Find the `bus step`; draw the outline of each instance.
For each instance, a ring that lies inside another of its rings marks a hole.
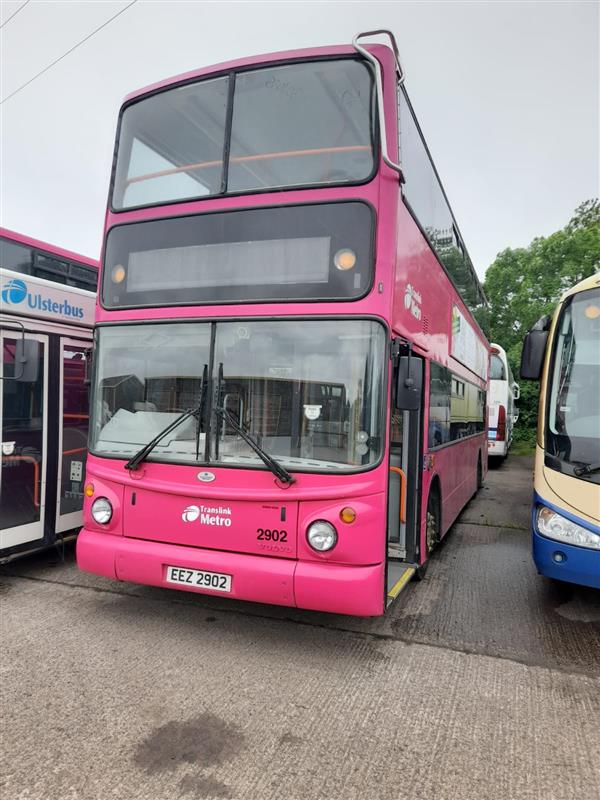
[[[406,559],[406,550],[400,546],[400,543],[388,541],[388,558],[399,559]]]
[[[408,584],[415,573],[418,565],[412,564],[393,562],[388,562],[388,568],[387,583],[388,587],[386,607],[389,607]]]

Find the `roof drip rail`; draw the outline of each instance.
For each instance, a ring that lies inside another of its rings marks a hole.
[[[388,155],[383,96],[383,82],[380,62],[364,47],[358,44],[360,38],[382,35],[389,37],[395,59],[399,86],[404,82],[404,72],[401,66],[397,44],[393,33],[385,28],[356,34],[352,40],[352,46],[373,65],[375,72],[377,99],[381,147],[383,161],[392,169],[398,173],[401,181],[404,182],[404,178],[401,165],[392,161]]]

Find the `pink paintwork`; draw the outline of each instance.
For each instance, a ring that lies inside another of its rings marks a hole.
[[[111,578],[173,588],[165,579],[167,565],[233,574],[232,598],[362,616],[383,614],[385,606],[387,503],[389,476],[388,447],[378,467],[356,474],[327,474],[295,473],[296,484],[281,490],[268,470],[209,467],[216,477],[211,484],[198,483],[198,467],[146,462],[132,475],[124,469],[124,461],[88,455],[87,482],[93,484],[95,494],[84,502],[85,526],[78,540],[77,557],[80,568]],[[397,174],[381,162],[375,178],[367,185],[294,190],[230,197],[216,197],[117,213],[106,210],[106,231],[116,224],[229,209],[353,199],[367,200],[377,213],[375,278],[372,291],[360,301],[344,302],[227,305],[110,311],[97,304],[97,322],[206,317],[223,319],[296,315],[371,315],[383,321],[393,335],[412,341],[416,353],[427,359],[431,357],[486,389],[484,383],[448,354],[453,304],[469,319],[470,315],[402,202]],[[476,459],[481,458],[484,472],[487,466],[486,433],[427,455],[428,371],[426,376],[421,515],[421,554],[424,550],[426,503],[432,480],[440,480],[443,495],[442,532],[446,532],[476,488]],[[275,61],[355,54],[350,46],[305,50],[251,58],[190,73],[129,95],[129,99],[178,81],[212,75],[240,66],[271,64]],[[394,61],[391,49],[377,44],[370,49],[383,65],[386,130],[392,158],[397,158],[397,112]],[[316,553],[307,545],[306,528],[314,520],[329,520],[337,527],[339,542],[330,553]],[[188,507],[229,510],[215,516],[232,521],[230,525],[184,521],[182,515]],[[91,501],[100,495],[110,498],[115,511],[109,526],[96,525],[90,514]],[[405,310],[404,297],[408,281],[422,293],[425,325]],[[286,531],[286,542],[258,542],[255,530],[268,524],[274,529]],[[355,521],[347,525],[339,520],[340,510],[349,504],[358,513]],[[222,594],[211,589],[188,589],[209,594]],[[385,428],[389,440],[390,400]],[[407,498],[408,505],[418,502],[417,495]]]

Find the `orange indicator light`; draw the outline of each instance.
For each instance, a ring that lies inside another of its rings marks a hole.
[[[94,485],[90,483],[86,485],[84,491],[86,496],[91,498],[94,494]]]
[[[117,284],[122,282],[125,278],[126,274],[125,268],[121,265],[116,265],[113,269],[111,275],[112,281]]]
[[[336,252],[333,260],[335,265],[338,270],[345,271],[353,268],[356,263],[356,254],[350,249],[343,249]]]
[[[342,522],[349,524],[355,521],[356,517],[356,513],[354,509],[350,507],[344,507],[340,512],[340,518]]]

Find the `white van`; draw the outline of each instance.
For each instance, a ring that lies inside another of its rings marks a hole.
[[[517,422],[519,414],[515,402],[520,396],[519,386],[515,381],[507,359],[505,350],[499,344],[491,343],[489,406],[488,449],[488,455],[500,458],[505,458],[512,443],[513,433],[513,425]]]

